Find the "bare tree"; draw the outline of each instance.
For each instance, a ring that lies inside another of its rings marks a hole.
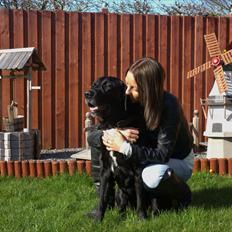
[[[50,9],[49,4],[49,0],[0,0],[0,7],[4,7],[10,9],[15,9],[34,10],[43,10]]]
[[[165,14],[172,15],[170,14],[187,15],[226,15],[231,13],[232,4],[232,0],[177,0],[174,4],[168,5],[166,1],[160,0],[105,0],[93,0],[95,1],[87,0],[0,0],[0,7],[5,7],[11,9],[20,9],[51,10],[63,10],[67,11],[90,12],[99,12],[103,7],[108,9],[110,12],[123,13],[131,13],[148,14],[152,13],[159,14]]]
[[[99,0],[97,1],[83,0],[36,0],[0,0],[0,7],[4,7],[10,9],[22,9],[27,10],[31,9],[38,10],[57,10],[74,11],[78,11],[82,12],[87,11],[98,11],[97,7],[99,7],[101,1]]]
[[[97,12],[101,9],[102,1],[98,0],[94,1],[86,0],[74,0],[76,1],[72,1],[72,9],[73,11],[84,12]]]
[[[219,15],[225,15],[231,13],[232,7],[232,0],[205,0],[205,4],[208,9],[210,9],[211,12],[214,12]]]
[[[58,10],[73,11],[84,12],[97,10],[95,8],[96,3],[94,2],[96,1],[84,0],[50,0],[51,4],[53,10]]]
[[[164,14],[193,15],[204,15],[202,16],[211,15],[226,15],[231,12],[232,0],[178,0],[173,3],[175,4],[169,4],[165,1],[159,0],[116,0],[112,1],[108,1],[109,9],[114,12],[121,13],[131,13],[150,14],[148,13]]]
[[[10,8],[19,9],[19,5],[20,5],[18,0],[0,0],[0,5],[1,7]]]
[[[230,13],[231,13],[232,1],[232,0],[200,0],[194,1],[188,0],[182,1],[184,0],[180,1],[176,1],[173,5],[168,6],[164,4],[160,4],[160,8],[166,13],[170,15],[170,14],[189,15],[201,15],[205,16],[210,15],[226,15]]]
[[[155,1],[143,0],[121,0],[117,1],[113,1],[113,4],[112,2],[111,7],[114,12],[121,13],[134,13],[145,14],[154,13],[154,7],[153,2]]]

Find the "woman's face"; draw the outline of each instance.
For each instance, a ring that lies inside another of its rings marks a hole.
[[[126,91],[126,95],[129,95],[132,101],[135,102],[139,102],[139,98],[138,87],[136,81],[135,81],[133,73],[132,74],[129,70],[126,75],[125,80],[127,88]]]

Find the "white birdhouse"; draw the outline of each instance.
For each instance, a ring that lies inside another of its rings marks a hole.
[[[228,88],[228,90],[222,93],[220,93],[216,80],[211,91],[208,97],[205,101],[202,101],[202,104],[208,106],[207,116],[206,129],[204,133],[204,136],[208,137],[208,141],[207,158],[225,158],[232,157],[232,71],[225,71],[224,74]]]
[[[206,129],[204,133],[205,136],[208,137],[207,158],[225,158],[232,157],[232,68],[230,64],[232,61],[232,49],[224,53],[221,53],[219,45],[215,33],[204,35],[206,43],[211,59],[211,60],[202,65],[199,66],[188,72],[187,77],[188,78],[195,76],[200,73],[212,67],[214,67],[215,82],[211,91],[207,99],[201,99],[201,104],[208,107],[206,119]]]

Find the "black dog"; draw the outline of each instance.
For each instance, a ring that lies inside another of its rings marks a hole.
[[[128,205],[134,208],[137,207],[139,215],[142,218],[146,217],[146,207],[144,203],[141,202],[147,198],[142,196],[144,194],[141,176],[141,169],[127,160],[124,155],[119,153],[115,154],[111,154],[106,149],[103,143],[101,147],[100,164],[100,199],[98,208],[98,212],[94,215],[95,219],[102,220],[110,198],[109,190],[114,184],[116,182],[119,189],[118,200],[120,213],[123,215]],[[103,77],[94,82],[90,90],[85,93],[86,102],[90,108],[93,115],[98,118],[100,122],[96,129],[99,130],[104,130],[114,128],[132,127],[145,128],[145,123],[142,115],[138,114],[138,106],[131,103],[129,99],[126,98],[125,94],[126,86],[120,79],[113,77]],[[92,141],[89,141],[91,147]]]
[[[116,182],[119,188],[118,199],[119,213],[124,214],[127,206],[137,209],[138,214],[140,218],[145,218],[149,206],[154,214],[160,210],[179,209],[187,206],[191,197],[191,192],[187,184],[181,180],[170,170],[163,176],[165,180],[160,182],[159,187],[153,191],[145,190],[141,175],[143,168],[148,164],[136,164],[131,161],[129,162],[124,155],[119,153],[115,154],[111,154],[102,143],[101,138],[102,132],[97,140],[101,150],[100,155],[100,195],[98,208],[96,214],[92,215],[96,220],[102,220],[109,201],[112,187]],[[117,78],[111,77],[102,77],[94,82],[90,90],[85,93],[86,102],[90,108],[93,115],[99,119],[99,125],[94,128],[97,132],[104,130],[114,128],[134,127],[139,128],[140,134],[137,143],[144,146],[149,146],[152,142],[152,138],[147,137],[147,133],[143,133],[146,128],[144,118],[138,105],[131,102],[125,95],[126,86],[122,81]],[[90,146],[95,145],[96,140],[96,136],[91,136],[95,139],[88,139]]]

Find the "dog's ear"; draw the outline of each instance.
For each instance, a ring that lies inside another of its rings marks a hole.
[[[125,110],[125,111],[129,111],[127,112],[131,111],[131,110],[133,106],[133,104],[129,96],[125,94],[124,104]]]
[[[111,96],[114,98],[118,98],[116,99],[120,98],[120,102],[123,104],[124,104],[125,96],[126,86],[124,82],[118,78],[116,77],[108,77],[109,82],[108,80],[106,87],[105,85],[105,88],[113,94]]]
[[[120,81],[120,89],[119,87],[120,91],[120,99],[121,97],[120,101],[121,103],[125,108],[126,111],[126,98],[127,98],[125,93],[126,91],[126,87],[125,83],[121,80]]]
[[[111,76],[103,76],[98,79],[98,87],[101,88],[103,93],[107,93],[115,89],[119,88],[119,87],[121,84],[121,82],[119,78]]]
[[[125,98],[124,103],[125,111],[129,112],[133,114],[138,114],[140,112],[144,112],[143,111],[143,110],[141,111],[141,109],[142,109],[140,104],[138,103],[136,103],[132,102],[131,98],[127,95],[125,93]]]

